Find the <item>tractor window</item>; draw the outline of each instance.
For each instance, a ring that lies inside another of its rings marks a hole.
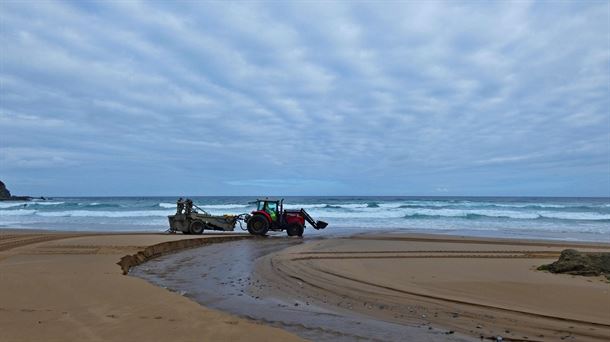
[[[265,210],[269,215],[272,221],[276,221],[277,217],[277,212],[278,206],[276,202],[267,202],[267,204],[265,208]]]
[[[275,211],[273,212],[277,211],[277,203],[273,202],[268,202],[267,206],[267,210],[270,211]]]

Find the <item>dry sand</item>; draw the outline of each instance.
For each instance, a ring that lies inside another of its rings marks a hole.
[[[258,263],[257,275],[262,279],[273,282],[283,289],[283,297],[327,307],[349,314],[362,314],[384,320],[403,324],[446,329],[447,334],[457,332],[478,338],[493,339],[500,335],[507,341],[610,341],[610,284],[605,277],[586,277],[552,274],[535,270],[538,266],[556,260],[561,250],[569,247],[585,251],[610,251],[610,245],[574,244],[550,242],[411,236],[365,235],[352,238],[328,239],[292,247],[266,257]]]
[[[149,246],[179,240],[203,238],[180,235],[148,234],[101,234],[56,233],[8,230],[0,230],[0,341],[232,341],[237,340],[260,341],[295,341],[299,338],[280,329],[261,325],[204,307],[180,295],[152,285],[143,280],[123,275],[121,267],[117,263],[123,256],[133,254]],[[182,247],[174,244],[172,248]]]

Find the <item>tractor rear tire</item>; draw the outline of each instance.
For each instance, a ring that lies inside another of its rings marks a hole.
[[[190,224],[189,230],[191,234],[195,234],[198,235],[203,233],[205,226],[205,225],[203,222],[199,221],[195,221]]]
[[[263,236],[266,235],[269,229],[269,223],[266,217],[265,217],[261,215],[254,215],[248,220],[247,225],[248,230],[250,234],[255,235],[259,235]]]
[[[304,226],[300,224],[296,223],[290,223],[286,229],[286,231],[288,236],[297,236],[302,237],[304,230]]]

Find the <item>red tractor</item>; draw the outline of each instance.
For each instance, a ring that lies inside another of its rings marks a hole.
[[[283,209],[283,200],[257,199],[257,209],[251,213],[252,215],[246,218],[247,228],[250,234],[264,236],[269,230],[276,231],[286,230],[288,236],[302,236],[304,231],[306,220],[314,229],[324,229],[328,224],[323,221],[316,221],[303,209],[293,210]]]

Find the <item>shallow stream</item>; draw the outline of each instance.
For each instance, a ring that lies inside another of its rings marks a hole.
[[[307,339],[317,341],[343,341],[366,340],[391,341],[467,341],[465,337],[445,335],[444,331],[423,327],[402,325],[378,320],[356,314],[347,316],[344,312],[335,312],[330,308],[317,306],[313,304],[297,305],[292,301],[273,296],[260,297],[248,290],[254,287],[273,287],[277,285],[254,281],[252,275],[258,258],[313,239],[302,239],[279,237],[271,237],[266,239],[251,239],[215,244],[188,250],[154,259],[133,269],[130,274],[147,280],[156,285],[179,293],[205,306],[281,328]]]

